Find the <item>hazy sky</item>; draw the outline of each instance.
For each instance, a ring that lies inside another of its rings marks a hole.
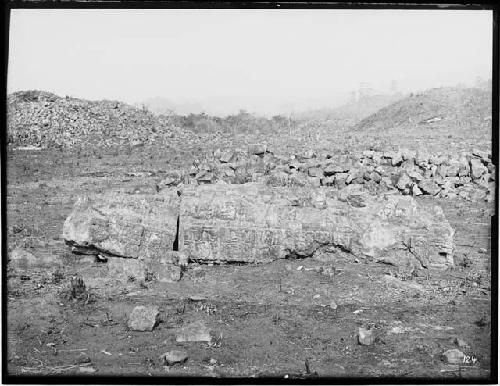
[[[11,15],[8,78],[8,92],[31,89],[47,90],[62,96],[67,95],[90,99],[118,99],[132,104],[158,95],[177,102],[197,101],[207,108],[207,112],[222,114],[245,108],[251,112],[270,113],[289,108],[299,109],[339,105],[362,81],[381,91],[388,90],[392,79],[397,80],[403,91],[463,83],[472,84],[478,75],[486,79],[491,77],[492,48],[492,11],[340,10],[13,10]]]

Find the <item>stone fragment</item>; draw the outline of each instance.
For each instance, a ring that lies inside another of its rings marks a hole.
[[[423,195],[422,194],[422,192],[418,186],[418,185],[414,184],[416,185],[413,185],[412,190],[412,195],[417,196]]]
[[[417,171],[419,170],[418,166],[415,165],[414,160],[413,158],[403,162],[400,166],[400,169],[405,171],[405,172],[409,174],[411,172]]]
[[[176,342],[210,342],[211,340],[210,329],[201,321],[196,321],[184,327],[180,328],[176,335]]]
[[[128,326],[131,330],[138,331],[152,331],[155,326],[159,320],[159,310],[158,306],[150,305],[145,306],[136,306],[133,310],[129,316],[128,322]]]
[[[352,183],[354,180],[359,179],[363,179],[363,174],[360,170],[356,169],[351,169],[345,181],[347,185],[348,184]]]
[[[291,256],[312,256],[319,247],[334,246],[342,248],[359,257],[368,255],[374,257],[399,251],[406,245],[410,248],[409,256],[418,257],[414,264],[430,267],[444,267],[452,263],[453,231],[444,217],[442,210],[437,207],[420,207],[412,198],[395,195],[371,196],[366,194],[356,193],[360,200],[354,199],[354,193],[350,192],[341,200],[344,191],[336,192],[330,189],[290,188],[274,188],[257,184],[219,186],[214,185],[186,188],[183,192],[180,217],[179,248],[193,260],[218,261],[264,262]]]
[[[471,176],[475,179],[479,179],[482,175],[488,171],[488,170],[479,159],[475,158],[470,159],[471,171]]]
[[[425,194],[435,195],[439,193],[441,189],[435,182],[430,179],[426,178],[425,177],[418,185],[422,192],[427,193]]]
[[[448,172],[448,166],[443,164],[439,166],[438,167],[436,172],[438,176],[444,179],[447,176]]]
[[[415,171],[410,171],[408,174],[409,177],[413,180],[417,182],[419,182],[421,181],[423,177],[422,176],[419,172]]]
[[[404,161],[410,160],[413,161],[416,157],[416,151],[408,149],[403,149],[400,151]]]
[[[447,166],[446,171],[446,175],[443,177],[454,177],[458,176],[462,167],[461,163],[455,160],[451,160],[453,161],[450,161],[450,165]]]
[[[111,255],[133,258],[159,259],[171,250],[176,237],[180,200],[176,190],[164,190],[159,193],[143,195],[129,195],[113,191],[89,197],[82,197],[78,199],[72,212],[65,221],[63,228],[63,237],[69,245],[90,246]]]
[[[395,152],[393,156],[391,162],[392,166],[397,166],[401,164],[403,160],[402,156],[400,152]]]
[[[375,339],[373,332],[374,331],[370,329],[366,329],[362,327],[359,327],[358,332],[358,343],[361,345],[368,346],[373,344]]]
[[[345,160],[342,161],[337,163],[333,163],[333,162],[326,165],[323,170],[325,176],[330,176],[339,173],[344,173],[348,172],[351,168],[351,164],[350,166]]]
[[[399,190],[403,190],[407,188],[411,188],[411,187],[413,184],[413,182],[410,177],[406,173],[402,173],[398,180],[398,181],[396,185]]]
[[[180,364],[185,363],[188,359],[188,355],[185,351],[181,350],[173,350],[165,353],[161,355],[160,359],[162,360],[164,365],[171,366],[176,364]]]
[[[377,183],[379,183],[380,182],[382,178],[379,173],[378,173],[374,171],[369,174],[369,179]]]
[[[457,349],[451,349],[446,351],[442,354],[443,356],[443,360],[448,363],[451,364],[463,364],[464,358],[464,353],[461,351]]]
[[[415,163],[420,166],[423,166],[429,162],[430,157],[429,153],[425,150],[418,150],[417,154],[416,155]]]

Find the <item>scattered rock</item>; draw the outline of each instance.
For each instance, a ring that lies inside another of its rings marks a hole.
[[[435,195],[439,193],[441,189],[436,183],[431,180],[427,178],[424,178],[418,185],[418,186],[422,192],[429,194],[434,196]]]
[[[471,170],[471,174],[474,179],[479,179],[483,174],[488,172],[488,170],[479,159],[475,158],[470,159]]]
[[[406,173],[402,173],[402,174],[398,180],[397,185],[398,189],[403,190],[411,187],[413,183],[410,177]]]
[[[461,351],[457,349],[451,349],[446,351],[442,354],[443,356],[443,360],[446,362],[450,364],[462,364],[464,360],[464,353]]]
[[[366,329],[362,327],[359,327],[358,332],[358,343],[361,345],[368,346],[373,344],[375,339],[373,332],[374,331],[370,329]]]
[[[129,317],[128,322],[128,327],[135,331],[152,331],[154,327],[155,327],[159,320],[159,310],[158,306],[149,305],[147,306],[136,306],[133,310]]]
[[[172,366],[172,365],[185,363],[188,359],[188,355],[185,351],[177,350],[172,350],[161,355],[161,359],[162,359],[164,364],[168,366]]]
[[[418,196],[422,195],[422,191],[421,190],[416,183],[412,188],[412,192],[413,196]]]

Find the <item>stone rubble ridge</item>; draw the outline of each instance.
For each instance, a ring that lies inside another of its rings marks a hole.
[[[177,171],[173,172],[160,182],[161,186],[175,186],[181,183],[190,184],[209,184],[221,181],[231,184],[239,184],[249,182],[264,182],[273,186],[308,186],[312,187],[327,186],[337,189],[342,189],[349,185],[361,185],[370,192],[398,191],[404,195],[418,196],[423,195],[445,198],[457,198],[492,201],[494,197],[495,181],[495,166],[492,162],[491,154],[477,149],[455,155],[437,154],[430,154],[425,151],[402,149],[395,151],[380,151],[366,150],[357,155],[317,153],[310,150],[290,157],[275,155],[264,144],[250,144],[247,150],[217,149],[211,158],[203,160],[195,160],[189,170],[183,174]]]
[[[178,140],[190,140],[196,135],[169,124],[165,117],[159,117],[146,110],[137,108],[118,101],[94,101],[60,96],[42,91],[22,91],[8,95],[8,143],[20,147],[33,146],[41,148],[57,148],[129,146],[133,147],[165,142],[174,137]]]

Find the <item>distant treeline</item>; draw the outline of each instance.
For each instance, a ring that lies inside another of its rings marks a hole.
[[[236,115],[230,115],[223,118],[202,113],[198,114],[191,114],[184,116],[178,115],[162,116],[162,118],[168,120],[170,124],[188,129],[196,133],[218,132],[231,133],[255,133],[256,131],[267,132],[271,132],[276,129],[281,129],[295,125],[296,123],[293,119],[280,115],[273,116],[272,118],[259,117],[242,110]]]

